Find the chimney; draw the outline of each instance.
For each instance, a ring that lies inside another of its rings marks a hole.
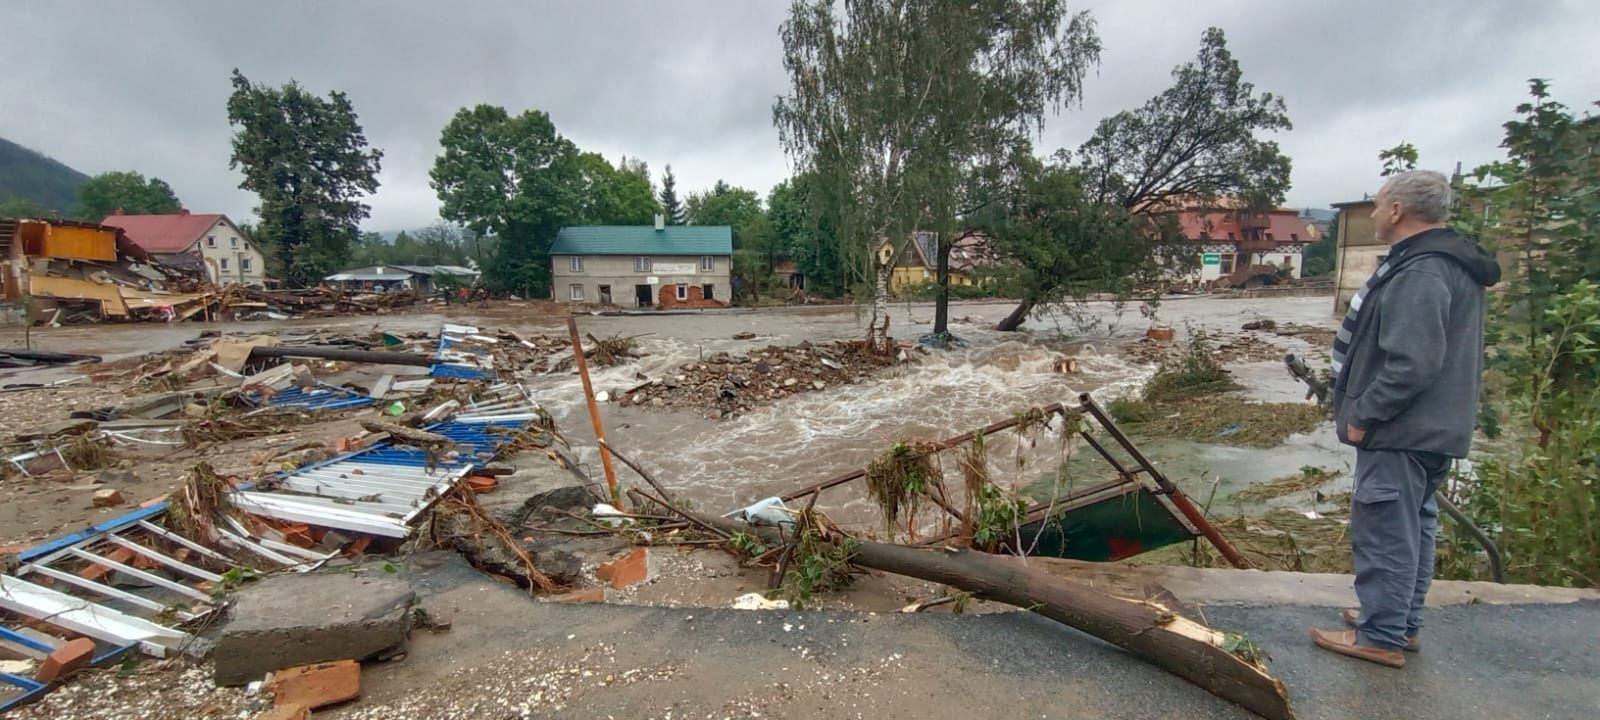
[[[665,227],[665,219],[663,214],[657,213],[655,216],[655,221],[654,226],[656,231],[663,231]]]
[[[117,207],[114,212],[113,215],[117,216],[121,216],[125,214],[123,207]]]
[[[180,210],[178,211],[178,215],[183,216],[188,216],[191,212],[186,208],[180,207]]]

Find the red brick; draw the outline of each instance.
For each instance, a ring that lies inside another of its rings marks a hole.
[[[266,686],[277,706],[300,705],[310,710],[355,699],[360,696],[360,664],[354,660],[341,660],[301,666],[277,671],[272,674]]]
[[[97,564],[91,564],[77,572],[80,577],[91,580],[99,580],[112,572],[110,568]],[[108,560],[124,564],[128,563],[136,554],[131,550],[121,546],[103,556]]]
[[[253,720],[308,720],[310,716],[310,710],[303,704],[290,704],[275,707],[256,715]]]
[[[106,488],[95,492],[93,496],[92,501],[94,507],[114,507],[124,504],[125,500],[121,492],[114,488]]]
[[[597,587],[585,590],[572,592],[560,595],[550,596],[549,601],[570,604],[578,604],[601,603],[605,601],[605,590]]]
[[[497,479],[493,477],[472,475],[467,478],[467,483],[470,489],[476,494],[486,494],[494,491],[498,485]]]
[[[79,638],[70,641],[52,651],[45,659],[37,671],[36,678],[39,682],[54,683],[73,671],[85,666],[92,660],[96,649],[95,643],[87,638]]]
[[[600,565],[597,570],[597,578],[610,582],[614,588],[619,589],[647,580],[649,572],[648,553],[646,548],[636,548],[630,554]]]

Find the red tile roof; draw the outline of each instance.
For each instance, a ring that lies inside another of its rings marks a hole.
[[[223,214],[193,214],[184,212],[175,214],[143,215],[112,215],[105,218],[101,224],[121,228],[130,240],[151,253],[164,254],[182,252],[204,234]]]
[[[1202,214],[1198,210],[1189,209],[1178,214],[1179,228],[1186,239],[1201,240],[1203,232],[1208,234],[1210,239],[1216,241],[1227,241],[1231,233],[1235,239],[1243,239],[1246,235],[1239,225],[1235,213],[1227,211],[1215,211]],[[1274,210],[1269,213],[1270,225],[1264,232],[1271,234],[1274,241],[1280,243],[1302,242],[1308,243],[1314,240],[1306,228],[1307,222],[1299,217],[1296,210]]]

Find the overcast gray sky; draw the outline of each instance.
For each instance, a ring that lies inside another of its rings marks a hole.
[[[777,31],[789,4],[778,0],[376,2],[227,1],[149,2],[0,0],[0,23],[10,39],[0,45],[0,136],[44,152],[86,173],[130,169],[165,178],[190,208],[248,218],[255,201],[228,167],[230,130],[224,113],[231,69],[238,67],[253,81],[277,84],[293,78],[318,93],[341,89],[351,97],[370,141],[386,153],[368,229],[398,229],[425,225],[437,215],[438,203],[426,176],[438,149],[439,131],[457,109],[481,102],[548,111],[562,134],[615,162],[622,154],[642,157],[656,174],[670,162],[684,194],[722,179],[764,193],[791,171],[771,122],[771,101],[787,88]],[[1222,26],[1248,80],[1286,98],[1295,129],[1277,138],[1295,163],[1289,205],[1319,207],[1360,196],[1376,184],[1377,151],[1406,139],[1419,146],[1424,165],[1447,171],[1458,159],[1469,166],[1497,157],[1501,130],[1534,76],[1552,78],[1557,98],[1575,108],[1600,98],[1600,55],[1591,48],[1600,31],[1600,3],[1584,0],[1497,2],[1490,0],[1352,0],[1336,3],[1239,0],[1089,0],[1076,5],[1094,11],[1105,48],[1101,64],[1088,83],[1084,105],[1051,119],[1037,144],[1042,154],[1081,143],[1102,116],[1138,105],[1167,86],[1171,67],[1193,56],[1206,26]]]

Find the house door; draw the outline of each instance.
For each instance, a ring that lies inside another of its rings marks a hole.
[[[645,284],[640,284],[635,286],[637,307],[652,307],[654,303],[652,291],[652,286]]]
[[[600,285],[598,289],[599,293],[599,304],[608,305],[612,304],[611,287],[610,285]]]

